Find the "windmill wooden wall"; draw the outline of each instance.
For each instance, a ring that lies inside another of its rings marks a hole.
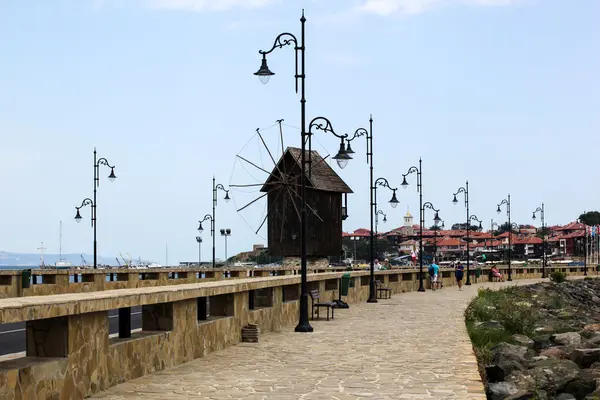
[[[312,256],[339,256],[342,251],[342,194],[353,192],[317,152],[313,151],[311,156],[313,169],[311,177],[306,179],[307,187],[307,203],[311,208],[307,208],[307,222],[306,226],[307,244],[307,255]],[[271,256],[301,256],[300,228],[300,165],[297,161],[300,157],[300,149],[288,148],[280,160],[261,191],[268,191],[268,251]],[[268,184],[279,180],[281,175],[287,176],[293,183],[286,187],[281,187],[275,184]],[[315,210],[319,217],[314,214]]]

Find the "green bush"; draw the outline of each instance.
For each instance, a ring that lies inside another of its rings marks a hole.
[[[590,281],[594,279],[595,278],[589,277],[591,276],[588,276],[584,277],[585,282],[586,281]]]
[[[555,271],[550,274],[550,280],[555,283],[561,283],[565,281],[566,281],[566,274],[562,272],[558,271]]]

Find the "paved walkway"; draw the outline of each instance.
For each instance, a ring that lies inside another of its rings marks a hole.
[[[313,334],[295,334],[290,329],[280,332],[263,334],[259,344],[242,343],[180,366],[119,385],[95,397],[107,399],[273,399],[413,399],[417,398],[458,399],[486,399],[475,359],[464,324],[463,310],[481,285],[475,284],[460,291],[455,287],[447,287],[440,291],[423,293],[413,292],[395,295],[389,300],[381,300],[376,304],[352,304],[350,309],[336,312],[336,320],[311,322],[315,329]],[[488,283],[484,286],[501,287],[509,283]],[[540,280],[514,281],[519,285],[533,283]]]

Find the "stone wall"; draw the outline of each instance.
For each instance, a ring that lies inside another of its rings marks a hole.
[[[283,293],[297,293],[300,276],[279,276],[267,278],[252,278],[174,286],[127,289],[75,295],[71,294],[0,300],[0,323],[27,321],[27,356],[0,363],[0,398],[8,400],[28,398],[53,399],[80,399],[117,384],[198,358],[241,342],[241,328],[250,323],[257,324],[262,332],[289,329],[298,319],[299,301]],[[108,310],[142,305],[142,332],[132,333],[130,338],[109,338],[109,325]],[[396,271],[378,271],[375,276],[395,294],[416,290],[418,286],[417,273]],[[340,273],[308,275],[309,290],[319,289],[322,301],[337,299]],[[349,303],[366,301],[369,296],[369,275],[365,272],[353,272],[349,293],[343,299]],[[266,288],[272,297],[271,306],[256,306],[251,310],[250,295]],[[208,298],[210,305],[208,318],[199,320],[198,298]],[[514,271],[513,279],[539,277],[534,271]],[[449,286],[455,284],[451,270],[444,270],[444,285]],[[344,318],[344,310],[338,310],[335,318]]]

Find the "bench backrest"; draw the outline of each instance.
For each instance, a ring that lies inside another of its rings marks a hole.
[[[379,280],[375,280],[375,285],[377,286],[381,286],[382,282]]]
[[[320,298],[320,294],[318,290],[311,290],[310,293],[310,295],[313,300],[318,299]]]

